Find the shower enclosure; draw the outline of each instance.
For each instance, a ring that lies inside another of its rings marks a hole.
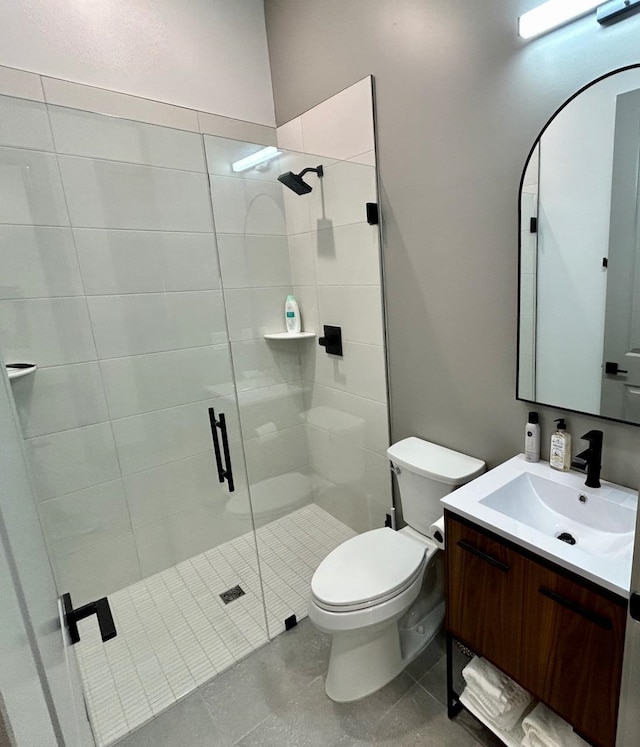
[[[246,167],[242,160],[261,152],[265,146],[0,95],[0,351],[4,363],[34,363],[37,369],[7,368],[29,462],[34,495],[60,594],[69,591],[74,608],[108,596],[119,636],[104,644],[94,619],[81,621],[77,657],[96,742],[105,746],[147,720],[305,615],[309,580],[319,561],[348,535],[382,525],[392,499],[385,454],[388,438],[378,227],[366,223],[366,202],[377,202],[375,168],[365,151],[352,161],[272,148],[258,165]],[[284,337],[284,301],[294,293],[301,307],[304,334]],[[322,164],[322,178],[308,177],[311,191],[293,193],[277,177]],[[317,343],[325,324],[343,326],[343,357],[329,356]]]

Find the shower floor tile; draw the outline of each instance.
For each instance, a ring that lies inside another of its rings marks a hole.
[[[110,595],[109,599],[119,636],[103,645],[94,619],[80,622],[81,641],[76,648],[85,696],[98,747],[106,747],[149,720],[201,685],[227,669],[285,629],[284,619],[294,614],[300,619],[306,617],[310,579],[319,563],[329,552],[355,532],[313,503],[260,528],[256,531],[260,562],[258,570],[253,533],[243,535]],[[245,594],[226,605],[219,595],[239,584]],[[261,575],[267,615],[263,609],[259,569]]]

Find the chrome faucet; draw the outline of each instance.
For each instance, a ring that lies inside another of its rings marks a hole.
[[[571,463],[571,467],[582,471],[586,470],[587,476],[585,483],[586,487],[596,488],[600,488],[600,475],[602,456],[603,432],[599,430],[591,430],[580,438],[589,442],[588,448],[575,456]]]

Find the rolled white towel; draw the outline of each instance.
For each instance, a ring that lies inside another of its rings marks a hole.
[[[486,708],[484,701],[477,696],[477,693],[467,686],[460,697],[461,701],[465,705],[469,706],[472,711],[476,711],[487,721],[493,724],[500,730],[506,732],[511,732],[519,721],[526,706],[520,708],[516,708],[507,712],[496,715],[489,713]]]
[[[525,736],[521,744],[525,747],[589,747],[586,742],[573,732],[572,727],[540,702],[523,720],[522,725]]]
[[[516,710],[521,714],[532,701],[530,694],[507,676],[484,659],[476,656],[471,661],[463,670],[462,674],[469,688],[484,705],[486,712],[494,718],[504,713]]]

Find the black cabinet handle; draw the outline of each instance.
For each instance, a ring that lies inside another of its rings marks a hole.
[[[462,549],[470,553],[488,563],[503,572],[507,572],[510,570],[510,566],[483,552],[464,540],[458,540],[457,545]]]
[[[219,482],[223,482],[226,478],[230,492],[234,492],[234,482],[232,470],[225,415],[221,412],[217,420],[214,409],[214,407],[208,408],[210,424],[218,474]],[[224,467],[223,464],[217,432],[218,427],[222,436],[224,460]]]
[[[541,586],[539,589],[539,593],[569,610],[583,617],[593,623],[606,630],[612,630],[613,626],[611,620],[590,610],[577,603],[558,594],[547,587]]]
[[[640,621],[640,595],[635,592],[631,594],[629,602],[629,613],[632,618],[636,621]]]
[[[62,595],[65,623],[67,627],[71,643],[75,644],[80,641],[80,637],[78,629],[78,621],[83,619],[93,614],[96,614],[103,643],[115,637],[117,633],[107,597],[102,598],[78,608],[74,609],[69,592]]]

